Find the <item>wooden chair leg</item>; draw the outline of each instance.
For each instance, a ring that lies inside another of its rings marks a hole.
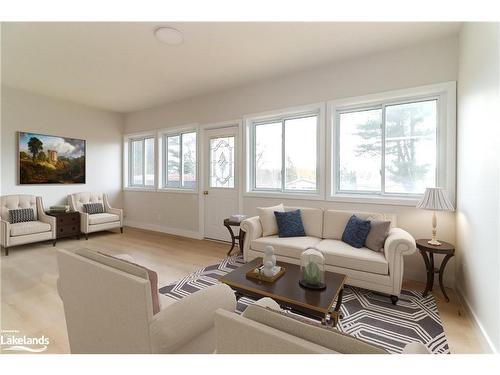
[[[120,227],[120,230],[123,235],[123,227]]]

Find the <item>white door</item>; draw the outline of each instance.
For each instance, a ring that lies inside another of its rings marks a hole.
[[[238,213],[238,151],[237,149],[238,141],[237,137],[238,133],[238,127],[227,127],[229,128],[212,129],[205,131],[204,142],[204,188],[203,195],[204,199],[205,223],[204,234],[206,238],[226,241],[230,241],[230,236],[227,229],[223,225],[223,220],[233,214]],[[236,233],[239,230],[235,228]]]

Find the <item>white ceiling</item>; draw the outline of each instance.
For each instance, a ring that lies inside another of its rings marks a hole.
[[[229,88],[274,76],[287,74],[340,60],[406,46],[456,34],[461,23],[201,23],[79,23],[2,23],[2,79],[7,85],[38,93],[115,111],[128,112],[184,98]],[[170,25],[184,32],[184,43],[179,46],[168,46],[156,40],[152,31],[159,25]]]

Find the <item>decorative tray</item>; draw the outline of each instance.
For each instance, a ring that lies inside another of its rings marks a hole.
[[[262,262],[260,265],[252,269],[246,273],[246,277],[249,278],[271,283],[275,281],[279,278],[284,274],[286,270],[284,267],[280,266],[280,271],[273,276],[271,277],[266,277],[260,270],[263,265]]]

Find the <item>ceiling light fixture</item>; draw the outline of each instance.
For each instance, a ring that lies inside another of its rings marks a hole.
[[[155,29],[154,33],[156,37],[160,42],[170,45],[180,45],[183,41],[183,37],[182,33],[178,30],[170,27],[157,27],[159,28]]]

